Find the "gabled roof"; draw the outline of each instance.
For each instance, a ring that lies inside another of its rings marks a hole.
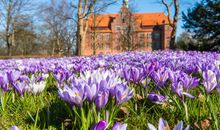
[[[140,24],[142,26],[160,25],[165,24],[169,24],[168,19],[168,18],[163,12],[159,12],[157,13],[134,13],[133,15],[138,18],[137,19],[138,24]],[[118,15],[119,14],[100,14],[96,16],[96,27],[109,27],[111,23]],[[89,25],[91,26],[95,26],[93,25],[94,19],[94,15],[92,15],[89,19]]]
[[[95,18],[96,20],[96,27],[108,27],[112,20],[116,18],[118,15],[119,14],[100,14],[95,16],[97,17]],[[89,17],[89,25],[94,27],[94,15],[93,15]]]
[[[140,22],[141,25],[144,26],[156,25],[169,24],[168,19],[168,15],[167,17],[164,13],[161,12],[157,13],[138,13],[134,14],[136,16],[141,19],[137,22]]]

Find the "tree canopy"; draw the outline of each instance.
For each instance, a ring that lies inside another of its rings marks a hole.
[[[192,33],[193,37],[197,39],[203,43],[203,46],[206,46],[206,50],[209,50],[219,45],[220,43],[220,1],[218,0],[202,0],[201,2],[196,4],[192,9],[188,9],[188,10],[187,14],[183,13],[184,26],[183,26],[187,31]]]

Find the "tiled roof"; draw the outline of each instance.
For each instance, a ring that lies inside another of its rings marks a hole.
[[[139,21],[142,26],[158,25],[162,25],[163,23],[165,24],[169,24],[168,19],[168,18],[165,14],[161,12],[162,13],[140,13],[134,14],[136,16],[141,19]]]
[[[100,14],[95,16],[97,17],[95,18],[96,20],[96,27],[108,27],[112,20],[116,18],[118,14]],[[94,27],[94,15],[92,15],[89,19],[89,25]]]
[[[168,24],[169,23],[168,21],[168,17],[162,12],[158,12],[160,13],[134,13],[134,16],[137,17],[137,22],[142,26],[161,25],[164,23],[164,24]],[[114,19],[119,15],[117,14],[101,14],[96,16],[96,26],[99,27],[108,27],[111,23],[113,20]],[[94,25],[93,20],[94,16],[91,16],[89,19],[89,25],[92,26]]]

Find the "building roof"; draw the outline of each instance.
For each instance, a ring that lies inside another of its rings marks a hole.
[[[168,19],[168,18],[163,12],[159,12],[157,13],[134,13],[133,15],[138,18],[137,19],[138,24],[140,24],[142,26],[149,26],[156,25],[169,24]],[[109,27],[109,26],[114,19],[119,15],[117,14],[101,14],[97,15],[95,19],[96,19],[96,27]],[[92,27],[94,27],[94,15],[89,18],[89,25]]]
[[[100,14],[95,16],[97,17],[95,18],[94,17],[94,16],[93,14],[90,18],[89,16],[89,25],[93,27],[94,27],[94,18],[95,20],[96,18],[96,24],[95,22],[96,27],[108,27],[112,20],[116,18],[118,15],[119,14]]]

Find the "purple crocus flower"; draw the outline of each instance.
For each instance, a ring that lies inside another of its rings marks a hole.
[[[162,95],[157,94],[153,92],[151,92],[148,94],[148,98],[153,102],[157,104],[160,104],[166,101],[166,97]]]
[[[169,70],[168,73],[169,80],[173,83],[171,84],[176,84],[181,76],[180,75],[180,71],[173,71]]]
[[[158,86],[163,87],[166,82],[168,78],[168,73],[165,69],[165,68],[160,69],[162,70],[158,70],[158,71],[153,73],[153,75],[152,75],[154,80]]]
[[[10,71],[8,72],[7,73],[8,81],[12,83],[19,79],[19,76],[21,76],[21,72],[17,71]]]
[[[85,88],[85,90],[86,96],[89,102],[92,103],[94,99],[98,93],[98,86],[95,84],[87,85],[86,83]]]
[[[59,89],[58,95],[59,95],[62,100],[66,101],[72,105],[78,105],[76,106],[81,107],[83,102],[85,99],[84,87],[79,84],[72,84],[69,86],[65,85],[63,89]]]
[[[217,86],[217,82],[216,75],[213,71],[209,70],[208,70],[204,72],[203,73],[203,84],[207,92],[209,93]]]
[[[165,121],[161,118],[159,119],[158,130],[169,130],[169,127],[166,121]],[[183,123],[181,120],[174,128],[174,130],[183,130]],[[149,130],[157,130],[156,127],[149,123],[148,124]],[[186,130],[190,130],[190,126],[189,125],[184,129]]]
[[[167,123],[166,124],[166,120],[165,122],[162,118],[159,119],[158,130],[169,130],[169,127]],[[149,130],[157,130],[156,127],[149,123],[148,124]]]
[[[21,130],[16,126],[12,126],[12,129],[10,130]]]
[[[26,75],[22,75],[19,77],[19,81],[22,82],[29,82],[29,77]]]
[[[122,124],[119,122],[117,122],[113,125],[112,130],[126,130],[127,128],[127,124]]]
[[[53,75],[56,80],[59,84],[59,85],[63,84],[63,83],[65,79],[65,74],[63,73],[57,72],[59,73],[53,74]]]
[[[0,73],[0,86],[8,83],[7,75],[3,73]]]
[[[101,80],[100,82],[96,83],[98,86],[99,91],[106,91],[108,89],[112,89],[109,87],[111,87],[109,83],[108,84],[107,80]]]
[[[143,65],[142,69],[143,67],[144,76],[147,77],[148,77],[153,73],[154,69],[155,69],[153,64],[146,64],[148,65]]]
[[[8,83],[8,79],[6,74],[4,73],[0,73],[0,88],[1,88],[3,93],[9,90]]]
[[[19,94],[21,97],[23,94],[26,90],[26,84],[23,82],[17,82],[17,83],[13,85],[16,90]]]
[[[121,104],[122,102],[126,102],[128,100],[133,97],[133,93],[126,85],[122,84],[120,85],[115,87],[115,92],[114,90],[116,98],[116,102],[117,104]]]
[[[95,102],[96,106],[99,111],[107,104],[109,96],[109,92],[107,91],[103,92],[105,91],[101,91],[101,93],[100,91],[95,99]]]
[[[32,63],[29,67],[29,72],[33,74],[36,72],[37,72],[37,66],[33,64]]]
[[[174,128],[174,130],[183,130],[183,121],[180,121]],[[190,126],[189,125],[184,129],[186,130],[190,130]]]
[[[194,87],[198,86],[200,79],[197,79],[193,77],[189,76],[185,76],[181,79],[183,83],[183,85],[186,89],[187,92],[189,89],[193,89]]]
[[[140,70],[136,68],[132,67],[130,71],[131,71],[131,79],[134,83],[138,83],[144,78],[142,73],[140,72],[144,70]]]
[[[180,98],[182,101],[183,99],[183,97],[184,95],[190,98],[194,98],[194,96],[189,93],[185,92],[184,91],[183,83],[180,81],[176,84],[173,84],[172,87],[172,91],[177,94]]]
[[[105,120],[101,120],[103,121],[100,121],[95,125],[90,128],[90,130],[105,130],[105,129],[107,125],[106,121]]]
[[[124,68],[123,66],[122,75],[127,81],[131,81],[137,84],[138,83],[142,80],[143,80],[144,76],[144,74],[140,72],[143,72],[143,70],[138,70],[141,68],[138,69],[134,67],[130,67],[126,66]]]

